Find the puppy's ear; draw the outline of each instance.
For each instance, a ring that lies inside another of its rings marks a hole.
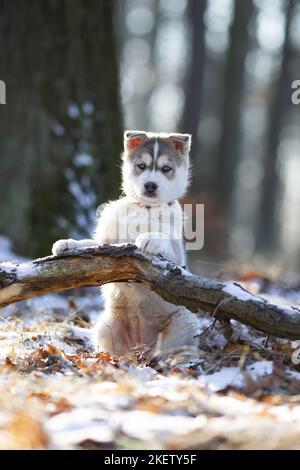
[[[135,150],[147,139],[147,135],[145,132],[141,131],[132,131],[128,130],[124,132],[124,148],[125,154],[130,154]]]
[[[191,140],[192,136],[190,134],[186,134],[174,133],[173,134],[169,134],[169,135],[166,140],[179,154],[186,156],[188,156],[190,151],[191,145]]]

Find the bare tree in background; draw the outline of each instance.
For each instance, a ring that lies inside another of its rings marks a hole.
[[[256,233],[257,250],[268,253],[274,253],[278,245],[279,237],[278,205],[281,193],[281,183],[278,153],[281,136],[281,132],[286,121],[288,108],[291,106],[290,94],[292,78],[291,75],[291,65],[293,54],[293,48],[291,45],[289,35],[291,24],[296,3],[292,0],[288,0],[285,4],[286,8],[285,11],[286,18],[285,35],[280,72],[278,79],[274,85],[271,102],[269,109],[269,128],[267,138],[267,145],[264,162],[264,175],[262,183],[262,190],[261,201],[259,205],[259,218]]]
[[[0,38],[2,46],[0,52],[0,74],[7,86],[7,105],[0,108],[0,172],[1,176],[0,195],[0,231],[12,239],[17,251],[32,256],[47,254],[54,240],[67,235],[78,227],[82,235],[88,230],[92,212],[97,203],[116,196],[119,189],[119,176],[118,159],[121,149],[121,116],[118,92],[118,75],[112,18],[113,2],[102,0],[60,0],[44,1],[34,0],[29,3],[25,0],[14,1],[2,0],[0,10]]]
[[[219,148],[216,168],[215,191],[218,197],[218,204],[220,213],[223,223],[223,250],[227,252],[228,237],[230,229],[230,218],[237,165],[239,158],[241,136],[240,135],[240,126],[242,105],[244,86],[244,72],[245,60],[249,47],[249,40],[248,27],[254,10],[254,6],[252,0],[235,0],[234,5],[234,16],[230,31],[230,42],[227,59],[224,82],[224,96],[222,108],[222,133]]]
[[[189,0],[188,5],[188,18],[190,25],[192,37],[191,48],[191,60],[185,84],[185,105],[182,123],[182,131],[193,134],[193,142],[191,154],[193,165],[193,177],[191,191],[196,194],[202,186],[201,157],[199,153],[198,124],[199,124],[201,105],[201,100],[203,89],[203,83],[205,59],[205,34],[204,15],[206,8],[207,0]]]
[[[137,74],[133,79],[139,82],[138,86],[143,89],[136,90],[131,99],[130,108],[131,108],[129,122],[127,122],[128,128],[149,129],[150,116],[149,103],[153,91],[153,87],[158,79],[156,71],[157,49],[156,51],[157,34],[161,20],[159,0],[150,0],[152,1],[143,5],[153,14],[155,20],[151,29],[144,34],[135,34],[135,31],[130,30],[124,19],[132,12],[138,9],[140,5],[139,0],[129,1],[118,0],[115,5],[117,24],[117,35],[120,47],[121,57],[121,69],[128,71],[132,66]],[[142,64],[136,63],[134,60],[135,55],[132,53],[133,43],[138,37],[149,53],[149,57],[146,53],[148,59]],[[133,64],[129,61],[126,52],[131,49],[131,58],[133,58]]]

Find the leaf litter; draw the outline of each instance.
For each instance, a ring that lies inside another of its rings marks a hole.
[[[91,329],[102,306],[97,289],[72,291],[70,296],[53,295],[20,303],[1,312],[0,345],[0,449],[243,449],[260,448],[281,449],[300,449],[300,366],[297,354],[298,343],[266,336],[232,320],[230,331],[222,324],[205,315],[201,322],[200,346],[198,351],[188,354],[184,351],[163,362],[158,359],[149,361],[143,348],[137,348],[127,357],[118,357],[105,352],[95,353],[91,343]],[[239,280],[245,287],[262,296],[267,293],[268,299],[286,298],[284,288],[279,289],[264,280],[245,277]],[[300,305],[300,291],[293,293],[293,303]]]

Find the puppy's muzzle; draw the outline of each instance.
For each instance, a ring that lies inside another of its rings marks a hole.
[[[148,182],[146,183],[145,183],[144,187],[147,195],[154,195],[156,191],[158,186],[157,185],[155,182]]]

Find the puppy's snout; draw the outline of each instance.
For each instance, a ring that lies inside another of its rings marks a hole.
[[[154,182],[146,182],[144,186],[147,193],[149,194],[153,194],[157,189],[157,184]]]

